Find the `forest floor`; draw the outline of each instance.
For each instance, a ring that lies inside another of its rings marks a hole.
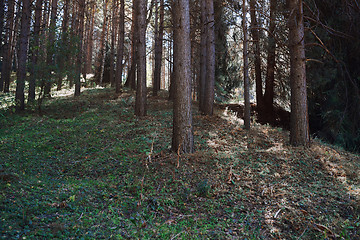
[[[133,92],[126,91],[116,96],[112,89],[85,89],[81,97],[75,98],[71,96],[55,97],[45,102],[42,115],[30,110],[22,114],[15,114],[8,110],[0,113],[0,237],[4,239],[99,239],[103,238],[124,239],[360,239],[360,157],[313,139],[311,148],[293,147],[288,144],[289,132],[281,129],[254,123],[250,132],[242,128],[241,121],[228,112],[218,109],[213,117],[199,115],[194,106],[193,122],[196,150],[195,154],[179,155],[170,151],[172,128],[172,105],[164,96],[148,98],[148,117],[135,118],[133,108],[135,98]]]

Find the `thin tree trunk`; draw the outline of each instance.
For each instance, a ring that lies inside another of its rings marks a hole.
[[[207,39],[207,28],[206,11],[207,13],[206,6],[206,0],[201,0],[201,30],[200,51],[200,66],[199,87],[199,110],[204,113],[205,92],[206,78],[206,74],[207,68],[206,70],[207,63],[206,65],[207,55],[207,47],[206,49],[207,43],[206,45]]]
[[[4,53],[2,71],[0,83],[0,91],[9,92],[10,79],[11,75],[12,65],[12,53],[13,43],[14,21],[14,7],[15,1],[8,1],[8,7],[6,23],[5,45],[4,49]]]
[[[125,26],[124,27],[125,11],[125,2],[124,0],[120,0],[120,9],[119,30],[118,43],[117,62],[116,73],[115,77],[116,89],[116,93],[120,93],[122,82],[123,62],[124,46]]]
[[[155,30],[155,59],[154,79],[153,94],[155,96],[157,96],[161,86],[161,74],[163,46],[164,23],[164,0],[160,0],[160,20],[158,25],[158,29]],[[156,24],[157,22],[157,16],[156,18]],[[157,5],[156,3],[156,7],[157,9]]]
[[[206,55],[206,73],[205,92],[204,105],[204,109],[203,113],[206,115],[213,115],[214,94],[215,74],[215,32],[214,11],[213,0],[206,0],[207,20],[207,35],[206,48],[207,52]]]
[[[4,0],[0,0],[0,56],[3,56],[3,44],[2,46],[3,41],[3,37],[4,23],[5,20],[4,15],[5,11],[4,13],[4,9],[5,3],[4,5]],[[1,82],[0,83],[0,92],[1,90]],[[0,80],[1,81],[1,78]]]
[[[254,44],[255,49],[254,52],[254,59],[255,73],[256,95],[256,101],[259,112],[262,112],[263,108],[263,93],[261,67],[260,46],[259,29],[258,22],[256,14],[256,1],[254,0],[250,0],[250,4],[251,26],[251,33]]]
[[[25,104],[24,91],[26,75],[26,66],[28,49],[29,35],[30,30],[31,10],[31,0],[23,0],[22,12],[21,19],[21,24],[19,44],[19,57],[18,55],[19,63],[19,67],[17,71],[17,77],[16,94],[15,98],[16,102],[16,110],[21,111],[25,109]]]
[[[83,39],[84,25],[85,5],[85,0],[79,0],[79,22],[78,27],[79,25],[78,31],[78,35],[79,43],[76,67],[75,86],[75,91],[74,95],[77,96],[79,96],[81,92],[81,84],[80,77],[81,79],[82,61],[82,53]]]
[[[53,75],[52,73],[55,69],[55,61],[54,57],[55,51],[55,43],[54,45],[55,37],[55,30],[56,26],[57,14],[58,0],[52,0],[51,13],[50,22],[49,33],[48,44],[47,57],[47,61],[46,61],[49,68],[49,77],[46,82],[45,84],[44,93],[45,96],[50,96],[51,89],[53,82]]]
[[[92,72],[92,63],[93,45],[93,37],[95,20],[96,4],[93,4],[91,12],[91,16],[89,22],[89,27],[87,30],[86,50],[86,55],[84,65],[85,63],[84,68],[87,74]]]
[[[243,0],[243,36],[244,34],[243,48],[244,74],[244,100],[245,104],[244,115],[244,121],[245,129],[250,130],[250,84],[248,70],[249,72],[248,59],[248,37],[247,20],[246,16],[247,12],[246,7],[246,0]]]
[[[174,64],[175,68],[174,95],[173,128],[172,150],[181,153],[192,153],[194,150],[194,145],[192,121],[191,102],[191,52],[190,27],[189,0],[175,0],[174,17],[175,30],[174,43]]]
[[[35,9],[35,21],[34,25],[33,42],[32,62],[31,75],[29,80],[29,84],[28,101],[31,102],[35,100],[35,96],[36,80],[39,78],[38,61],[40,42],[39,40],[41,27],[42,10],[43,0],[36,0]]]
[[[137,78],[136,103],[135,101],[135,115],[140,116],[146,116],[146,95],[147,91],[146,86],[146,16],[147,0],[138,0],[138,17],[137,15],[139,33],[137,49],[138,49]]]
[[[291,104],[290,140],[290,143],[295,146],[309,146],[310,144],[309,128],[308,115],[306,75],[305,60],[304,33],[303,10],[303,5],[302,0],[289,0],[289,6],[290,10],[289,25],[290,65]]]
[[[105,0],[104,11],[104,18],[103,23],[101,36],[100,40],[99,53],[98,62],[98,66],[99,82],[101,86],[103,83],[104,66],[105,62],[105,44],[107,33],[107,22],[108,18],[107,13],[108,0]]]
[[[69,14],[69,10],[68,12],[70,0],[65,0],[64,5],[64,9],[62,26],[61,41],[61,42],[63,46],[67,46],[68,42],[68,28]],[[57,86],[57,90],[61,90],[62,86],[62,82],[65,74],[64,73],[64,62],[66,57],[62,54],[59,56],[58,57],[58,63],[59,67],[58,74]]]
[[[137,5],[136,1],[138,0],[133,0],[133,6],[131,32],[131,51],[130,58],[129,62],[130,66],[128,70],[128,74],[127,79],[125,85],[126,87],[130,87],[133,89],[137,88],[136,87],[136,73],[137,53],[137,48],[136,50],[137,44],[136,44],[138,36],[137,15]]]
[[[115,18],[116,8],[117,8],[115,0],[113,0],[112,8],[112,12],[111,31],[111,38],[110,57],[110,62],[109,60],[110,66],[110,79],[111,87],[114,87],[115,85],[115,45],[115,41],[117,33],[117,18]]]

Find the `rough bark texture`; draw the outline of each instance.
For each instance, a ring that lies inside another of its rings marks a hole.
[[[245,129],[249,130],[250,128],[250,84],[248,72],[249,71],[248,58],[248,32],[246,18],[247,11],[246,8],[246,0],[243,0],[243,32],[244,36],[243,49],[243,58],[244,64],[243,68],[244,74],[244,100],[245,104],[244,115],[244,119]]]
[[[117,5],[116,7],[116,2],[117,1],[113,0],[112,6],[111,27],[111,38],[110,57],[109,63],[110,65],[110,82],[112,87],[116,86],[115,85],[115,41],[117,33],[117,18],[115,17]]]
[[[117,59],[117,63],[115,77],[115,81],[116,93],[120,93],[122,82],[123,62],[124,46],[125,26],[124,27],[125,9],[125,4],[124,0],[120,0],[120,12],[119,27],[118,44]]]
[[[202,113],[204,111],[205,93],[206,73],[206,62],[207,56],[206,58],[207,51],[206,47],[207,37],[207,33],[206,28],[207,30],[206,9],[206,0],[201,0],[201,30],[200,51],[200,58],[199,89],[199,109]]]
[[[105,0],[104,7],[104,18],[103,23],[99,49],[98,64],[97,63],[98,68],[97,68],[99,72],[98,71],[99,82],[101,86],[103,83],[103,77],[105,61],[105,44],[107,33],[107,23],[108,18],[107,14],[108,0]]]
[[[164,21],[164,0],[160,0],[160,18],[159,23],[156,16],[155,37],[155,59],[154,78],[153,95],[155,96],[159,95],[158,94],[159,89],[160,91],[161,77],[162,56],[163,42],[164,22]],[[158,10],[156,10],[156,14],[158,17]],[[157,3],[156,5],[156,9],[158,9]]]
[[[135,111],[135,115],[140,116],[146,116],[146,95],[147,91],[146,86],[146,16],[147,0],[138,0],[138,14],[137,18],[139,23],[138,26],[139,34],[137,46],[138,51],[137,74],[137,87],[136,94]]]
[[[173,126],[172,150],[182,153],[192,153],[194,150],[194,145],[192,121],[191,102],[191,53],[190,30],[189,0],[175,0],[175,17],[174,22],[175,26],[174,47],[175,52],[174,61],[175,70],[174,103]]]
[[[310,142],[309,130],[307,98],[305,58],[304,37],[303,7],[302,0],[289,0],[289,10],[290,14],[289,19],[289,30],[290,64],[291,69],[290,72],[291,98],[291,111],[290,134],[290,143],[295,146],[309,146]]]
[[[207,31],[206,52],[207,50],[206,57],[206,76],[205,89],[204,106],[203,113],[207,115],[213,115],[214,94],[215,74],[215,33],[214,10],[214,5],[213,0],[206,0],[206,6],[207,18],[206,16],[207,22]]]
[[[2,46],[3,41],[3,37],[4,23],[5,19],[4,18],[4,0],[0,0],[0,56],[2,56],[3,52],[3,44]],[[1,81],[0,83],[1,84]],[[1,88],[1,85],[0,86]]]
[[[17,76],[16,93],[15,97],[16,105],[16,110],[21,111],[25,109],[24,92],[25,83],[26,75],[26,66],[28,49],[29,35],[30,30],[31,8],[31,0],[23,0],[22,12],[21,19],[21,25],[19,43],[18,62],[19,66],[17,72]]]
[[[255,73],[256,95],[256,100],[257,106],[262,112],[263,106],[263,100],[262,81],[261,66],[260,47],[259,28],[256,13],[256,1],[254,0],[250,0],[250,5],[251,27],[251,33],[255,49],[254,50],[254,61]]]
[[[75,86],[75,91],[74,95],[77,96],[79,96],[81,91],[81,84],[80,79],[81,75],[82,63],[82,55],[83,38],[84,24],[85,4],[85,0],[79,0],[79,22],[78,35],[79,43],[76,66]]]
[[[38,79],[39,73],[37,67],[39,51],[39,41],[41,26],[42,10],[43,0],[37,0],[35,6],[35,20],[34,25],[33,42],[32,63],[31,75],[29,81],[28,101],[34,101],[35,99],[35,94],[36,80]]]
[[[8,7],[6,23],[6,29],[4,51],[3,62],[1,78],[0,83],[0,91],[9,92],[10,78],[11,74],[12,62],[12,52],[13,42],[14,20],[14,2],[16,1],[8,1]]]
[[[266,121],[272,124],[275,122],[275,115],[273,106],[274,102],[274,92],[275,70],[275,57],[276,45],[274,36],[275,32],[275,15],[277,0],[270,0],[270,22],[269,26],[268,47],[267,63],[266,82],[264,98],[264,110],[267,117]]]

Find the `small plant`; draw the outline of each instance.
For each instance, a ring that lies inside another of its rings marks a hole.
[[[197,186],[197,192],[199,196],[205,197],[209,196],[210,190],[211,190],[211,186],[208,180],[209,179],[205,179],[201,181]]]

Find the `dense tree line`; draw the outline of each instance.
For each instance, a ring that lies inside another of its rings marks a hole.
[[[40,0],[0,1],[1,78],[0,90],[7,93],[14,79],[16,84],[15,104],[17,112],[24,110],[26,106],[38,106],[40,112],[43,99],[50,97],[54,86],[60,91],[65,85],[74,87],[74,95],[79,96],[83,85],[97,84],[114,86],[116,93],[120,93],[123,86],[136,90],[135,114],[140,117],[146,116],[147,87],[152,86],[152,95],[157,96],[161,89],[167,89],[174,104],[173,151],[194,152],[194,143],[192,132],[192,100],[199,101],[199,112],[212,116],[215,102],[224,101],[234,94],[234,90],[240,88],[242,94],[235,96],[245,103],[244,119],[246,130],[251,128],[250,101],[256,101],[258,122],[274,124],[278,121],[277,108],[291,109],[290,142],[294,145],[309,146],[311,132],[319,136],[353,150],[359,150],[360,132],[360,90],[359,54],[360,50],[359,3],[355,0],[338,1],[308,0],[245,0],[241,1],[199,0],[134,0],[129,2],[122,0],[81,0],[77,1],[61,0],[44,1]],[[16,78],[12,73],[16,70]]]

